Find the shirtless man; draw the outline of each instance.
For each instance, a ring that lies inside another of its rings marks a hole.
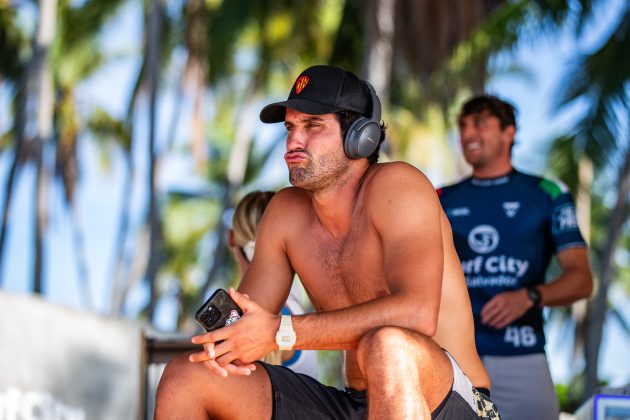
[[[458,419],[499,418],[491,401],[479,389],[489,389],[491,383],[475,349],[472,312],[464,278],[453,243],[450,227],[431,184],[420,171],[404,163],[377,164],[379,144],[384,140],[384,128],[380,123],[380,104],[371,86],[353,74],[336,67],[316,66],[306,69],[297,79],[287,101],[269,105],[261,111],[261,120],[268,123],[284,121],[287,131],[285,159],[293,187],[278,192],[267,208],[258,232],[255,256],[237,291],[229,291],[244,313],[240,320],[226,327],[194,337],[192,342],[203,345],[205,350],[172,360],[165,370],[157,392],[156,419],[218,418],[223,419],[337,419],[354,418],[405,419]],[[328,388],[311,378],[283,368],[254,361],[276,349],[345,349],[346,390]],[[298,274],[317,313],[281,318],[277,315],[289,293],[294,273]],[[352,125],[348,122],[359,117],[364,118]]]

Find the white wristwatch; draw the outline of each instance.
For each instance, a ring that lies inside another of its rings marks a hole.
[[[280,326],[276,334],[275,339],[276,343],[280,350],[292,350],[292,349],[296,342],[296,335],[293,329],[290,315],[281,315],[281,321]]]

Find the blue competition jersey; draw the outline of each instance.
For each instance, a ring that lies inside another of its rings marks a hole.
[[[471,300],[475,324],[475,337],[479,355],[517,355],[544,352],[544,341],[542,309],[532,308],[522,317],[503,329],[499,330],[480,324],[480,313],[485,303],[498,293],[542,283],[552,255],[563,249],[586,246],[579,231],[574,204],[565,187],[552,181],[513,170],[509,175],[492,179],[482,179],[468,178],[454,185],[438,189],[441,203],[452,227],[455,246],[462,264]]]

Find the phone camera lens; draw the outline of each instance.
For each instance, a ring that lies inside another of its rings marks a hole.
[[[210,307],[209,313],[210,323],[213,324],[220,318],[220,313],[218,309],[214,307]]]

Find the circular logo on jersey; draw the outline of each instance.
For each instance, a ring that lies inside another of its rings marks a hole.
[[[471,230],[468,236],[468,244],[473,251],[482,254],[486,254],[492,252],[498,246],[500,237],[498,231],[493,226],[487,225],[479,225]]]

